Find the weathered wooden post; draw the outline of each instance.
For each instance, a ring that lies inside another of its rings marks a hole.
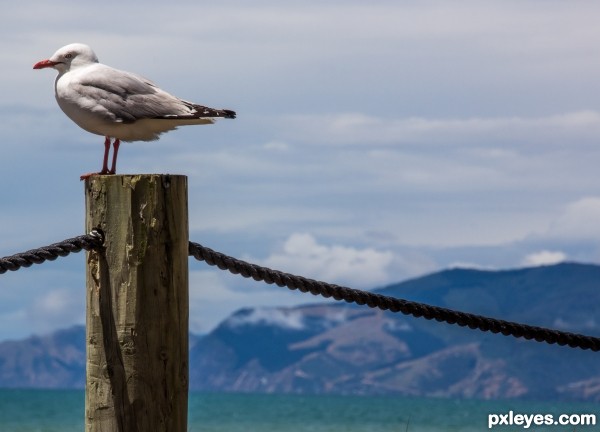
[[[89,252],[87,256],[87,314],[86,427],[87,432],[187,432],[188,374],[188,243],[187,177],[174,175],[98,175],[86,179],[86,230],[98,227],[105,232],[105,249],[100,252]]]

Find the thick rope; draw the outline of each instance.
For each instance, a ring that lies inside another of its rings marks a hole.
[[[485,332],[500,333],[506,336],[510,336],[587,350],[600,351],[600,338],[512,322],[420,303],[318,281],[245,262],[205,247],[197,243],[189,242],[189,254],[199,260],[204,261],[208,264],[241,276],[291,289],[335,299],[404,314],[480,330]],[[11,256],[0,258],[0,274],[63,257],[83,249],[88,251],[100,248],[104,241],[104,234],[96,228],[89,234],[80,236]]]
[[[102,246],[104,239],[103,233],[99,230],[94,230],[89,234],[83,235],[46,246],[30,250],[26,252],[0,258],[0,275],[9,271],[15,271],[25,267],[29,267],[33,264],[40,264],[46,261],[52,261],[59,257],[63,257],[73,253],[79,252],[83,249],[88,251]]]
[[[241,276],[291,289],[335,299],[390,311],[437,321],[480,330],[484,332],[500,333],[506,336],[521,338],[587,350],[600,351],[600,338],[511,322],[406,300],[322,282],[252,264],[220,253],[196,243],[190,242],[189,247],[189,254],[198,260],[203,260],[208,264]]]

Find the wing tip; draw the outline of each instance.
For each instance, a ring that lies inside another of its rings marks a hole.
[[[226,109],[224,109],[221,111],[225,114],[224,115],[225,118],[234,119],[236,118],[237,114],[235,111]]]

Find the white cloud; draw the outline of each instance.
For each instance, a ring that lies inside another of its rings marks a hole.
[[[269,141],[263,145],[263,149],[267,150],[276,151],[281,151],[281,152],[285,151],[289,149],[289,144],[285,142],[281,141]]]
[[[497,270],[496,268],[479,263],[462,261],[457,261],[449,264],[448,267],[450,269],[457,269],[478,270]]]
[[[227,285],[227,280],[224,273],[212,270],[207,267],[200,271],[191,269],[189,279],[189,306],[190,310],[189,321],[189,325],[191,333],[204,333],[210,330],[216,325],[226,316],[238,308],[243,307],[244,299],[240,299],[241,295],[231,291]]]
[[[495,143],[509,143],[512,147],[517,141],[546,146],[564,142],[566,137],[572,146],[595,142],[600,134],[600,112],[588,110],[555,114],[542,117],[476,117],[454,118],[400,117],[377,117],[361,113],[341,113],[325,115],[292,115],[283,117],[281,121],[284,139],[301,141],[318,145],[324,143],[370,146],[374,144],[432,145],[439,146],[473,145],[486,148]],[[311,127],[305,128],[308,123]]]
[[[331,283],[342,283],[357,287],[372,287],[385,282],[389,282],[388,266],[392,263],[394,256],[392,252],[386,251],[379,251],[372,248],[361,249],[339,245],[328,246],[319,243],[310,233],[294,233],[286,240],[281,250],[272,254],[263,261],[265,265],[272,268]]]
[[[31,311],[33,316],[41,314],[47,317],[57,317],[64,314],[66,312],[73,306],[73,302],[71,293],[64,289],[57,289],[59,290],[54,290],[41,295],[35,300]]]
[[[28,325],[32,326],[37,333],[46,333],[53,330],[70,326],[74,323],[81,323],[85,322],[85,293],[82,289],[78,295],[74,295],[73,290],[65,288],[59,288],[41,293],[25,308],[27,317]]]
[[[581,331],[585,329],[589,331],[593,331],[598,328],[598,324],[594,318],[590,317],[584,320],[583,317],[578,317],[574,319],[573,317],[564,318],[558,317],[554,319],[552,326],[554,328],[562,329],[570,331]]]
[[[296,330],[302,330],[305,326],[303,318],[303,314],[301,310],[282,308],[269,308],[259,307],[251,310],[248,314],[242,315],[237,315],[231,318],[226,322],[233,327],[250,324],[259,324],[276,325],[287,329]]]
[[[231,297],[225,280],[221,278],[219,272],[208,270],[197,271],[199,270],[191,270],[189,277],[190,292],[189,295],[189,301],[191,305],[205,302],[216,301],[227,301]]]
[[[522,264],[525,266],[540,266],[557,264],[566,260],[567,256],[564,252],[556,251],[543,250],[538,252],[532,253],[528,255],[523,259]]]
[[[600,240],[600,197],[590,196],[573,202],[567,205],[563,212],[552,222],[548,230],[547,234],[553,237],[562,239],[579,240]]]
[[[190,331],[196,333],[205,333],[211,330],[232,313],[242,308],[259,307],[277,307],[294,306],[299,304],[323,301],[320,297],[309,296],[290,290],[243,278],[239,275],[233,275],[226,271],[211,268],[199,271],[192,268],[190,274]],[[292,324],[295,318],[281,316],[282,322],[288,320],[288,325],[299,325],[298,323]],[[254,317],[258,320],[261,314]]]

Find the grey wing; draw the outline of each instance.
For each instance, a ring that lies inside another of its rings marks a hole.
[[[76,81],[72,83],[72,88],[79,96],[79,103],[99,115],[111,121],[116,122],[130,123],[138,120],[152,118],[166,118],[174,116],[184,116],[192,114],[195,110],[192,105],[173,96],[157,87],[150,81],[134,74],[106,67],[99,67],[94,70],[87,72]]]

